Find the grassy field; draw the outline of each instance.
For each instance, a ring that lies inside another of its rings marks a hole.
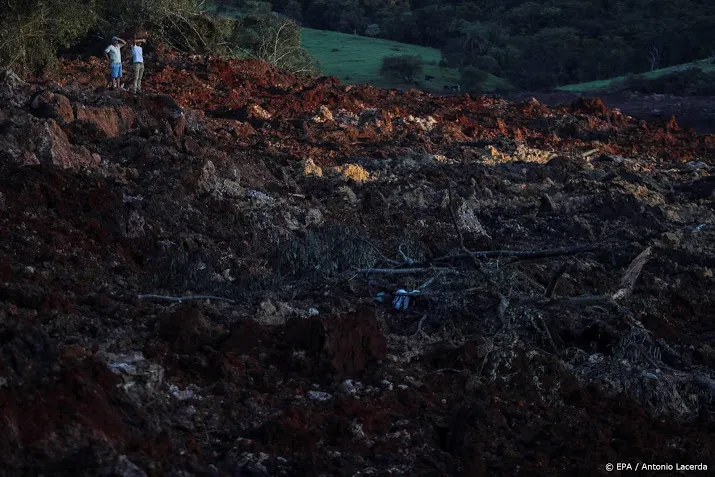
[[[337,77],[345,84],[369,84],[383,88],[409,89],[415,87],[428,92],[439,93],[445,92],[444,85],[458,85],[461,77],[455,68],[445,68],[438,66],[442,55],[438,49],[401,43],[382,39],[330,31],[301,28],[301,44],[317,60],[322,74]],[[423,73],[415,79],[417,85],[384,78],[379,71],[384,57],[394,55],[418,55],[423,61]],[[503,79],[489,74],[487,80],[482,83],[485,93],[507,85]],[[214,4],[207,4],[207,11],[221,16],[236,17],[240,15],[240,11],[233,7],[227,7],[219,14]],[[434,77],[430,83],[424,80],[427,75]]]
[[[606,89],[616,85],[616,84],[625,80],[626,76],[620,76],[609,79],[589,82],[562,86],[557,88],[558,91],[577,92],[594,92]],[[706,72],[715,72],[715,66],[710,59],[706,59],[698,61],[655,70],[650,72],[642,73],[642,76],[646,78],[656,78],[665,74],[689,67],[697,67]]]
[[[340,78],[345,84],[369,84],[384,88],[409,88],[413,87],[432,92],[443,92],[445,85],[459,85],[459,73],[456,69],[440,67],[441,54],[437,49],[401,43],[382,39],[330,31],[302,28],[302,44],[313,57],[318,61],[323,74]],[[423,61],[423,74],[416,79],[417,85],[385,79],[379,72],[384,57],[394,55],[418,55]],[[486,91],[491,91],[504,83],[500,78],[491,75],[483,85]],[[431,82],[426,82],[423,78],[427,75],[435,77]]]

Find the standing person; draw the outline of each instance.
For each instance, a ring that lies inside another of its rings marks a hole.
[[[104,50],[105,56],[109,62],[110,69],[110,73],[112,80],[112,88],[117,90],[120,86],[120,82],[122,75],[122,69],[121,48],[126,45],[126,42],[122,39],[115,36],[112,39],[112,44],[110,45]]]
[[[144,71],[143,50],[140,44],[146,42],[146,38],[133,38],[131,47],[134,73],[134,79],[133,92],[137,93],[141,91],[141,83]]]

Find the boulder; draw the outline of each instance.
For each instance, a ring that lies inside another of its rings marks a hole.
[[[54,119],[39,119],[27,114],[20,114],[12,117],[5,122],[4,133],[0,138],[0,149],[3,153],[0,157],[11,162],[24,165],[34,165],[43,164],[52,165],[64,168],[78,168],[98,165],[101,160],[101,156],[91,153],[85,146],[76,146],[71,144],[66,133]]]
[[[99,155],[93,155],[88,149],[83,146],[75,146],[70,144],[67,136],[59,125],[55,121],[50,119],[40,124],[33,125],[32,129],[32,137],[36,141],[34,145],[34,153],[41,164],[49,164],[66,168],[72,168],[88,166],[95,166],[99,164],[100,160]]]
[[[31,92],[32,86],[25,82],[10,69],[0,71],[0,104],[13,107],[21,107],[28,103]]]
[[[89,107],[80,104],[75,106],[75,115],[76,119],[85,121],[95,125],[106,134],[107,137],[117,137],[125,133],[133,127],[136,121],[136,117],[134,111],[130,108],[126,106],[110,107]]]
[[[74,113],[72,105],[67,97],[63,95],[53,93],[49,91],[45,91],[35,97],[31,104],[34,114],[39,117],[53,119],[62,124],[71,123],[74,119]]]

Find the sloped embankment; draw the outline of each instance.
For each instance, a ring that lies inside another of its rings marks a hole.
[[[466,96],[445,98],[341,85],[332,78],[303,79],[285,75],[262,63],[190,57],[159,50],[141,96],[103,91],[101,62],[66,62],[52,80],[32,85],[6,73],[0,85],[0,381],[0,457],[5,475],[573,475],[602,475],[606,462],[700,463],[712,456],[714,377],[713,279],[715,232],[713,162],[715,138],[681,130],[676,123],[644,123],[586,99],[562,108]],[[404,310],[394,309],[390,294],[417,289]],[[177,302],[176,297],[214,296]]]

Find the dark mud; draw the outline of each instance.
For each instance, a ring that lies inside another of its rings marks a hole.
[[[134,476],[331,475],[606,475],[606,462],[714,464],[715,322],[715,200],[712,176],[715,137],[697,134],[670,119],[641,121],[598,100],[579,100],[559,107],[474,96],[444,97],[342,85],[333,78],[296,78],[258,62],[191,57],[160,49],[149,60],[143,96],[107,90],[101,61],[67,61],[51,76],[33,84],[5,74],[0,92],[0,475]],[[472,260],[463,250],[537,250],[588,245],[578,253],[517,260],[507,254]],[[648,248],[651,255],[625,298],[585,302],[577,299],[614,294],[633,259]],[[389,294],[424,286],[405,311],[393,308]],[[365,269],[423,268],[418,272],[366,273]],[[180,302],[165,297],[218,296]]]

